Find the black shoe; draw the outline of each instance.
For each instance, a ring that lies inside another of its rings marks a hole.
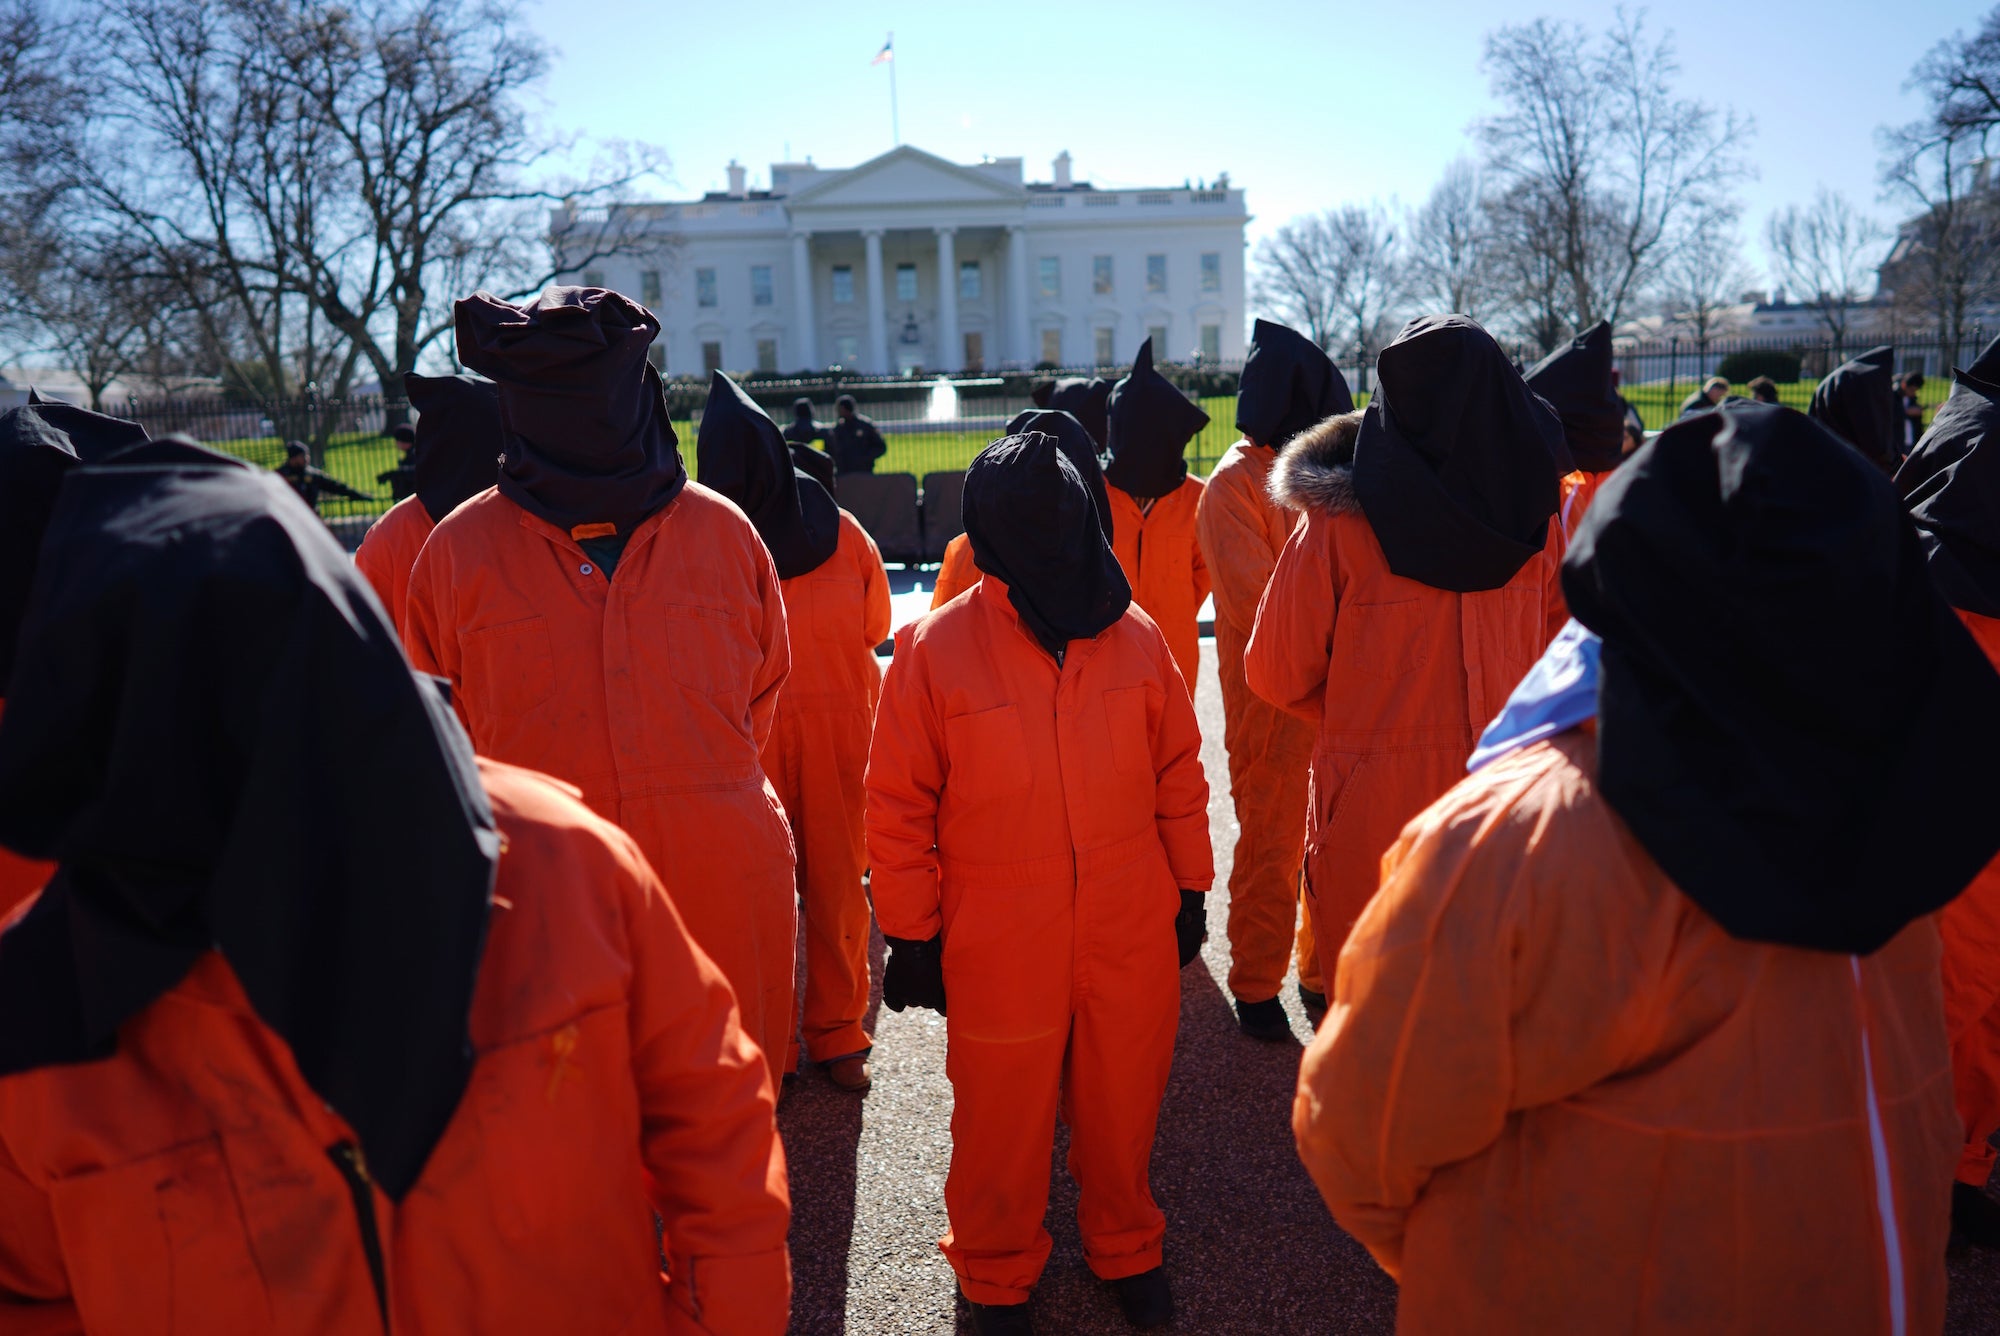
[[[1280,1000],[1275,997],[1264,1001],[1251,1003],[1237,1000],[1235,1006],[1239,1026],[1245,1035],[1263,1041],[1280,1041],[1291,1037],[1289,1018]]]
[[[1961,1182],[1953,1182],[1951,1203],[1951,1232],[1953,1241],[1981,1248],[2000,1249],[2000,1205],[1980,1189]]]
[[[1131,1276],[1113,1280],[1109,1283],[1128,1322],[1139,1328],[1155,1328],[1167,1325],[1174,1318],[1174,1304],[1166,1273],[1163,1266]]]
[[[972,1329],[977,1336],[1032,1336],[1033,1328],[1028,1312],[1026,1301],[1014,1304],[982,1304],[965,1299],[962,1290],[960,1295],[970,1312]]]
[[[1324,1016],[1328,1009],[1328,996],[1323,992],[1315,991],[1301,984],[1297,988],[1297,993],[1302,1006],[1310,1019]]]

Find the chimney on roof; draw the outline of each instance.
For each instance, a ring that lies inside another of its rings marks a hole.
[[[728,193],[732,198],[741,199],[747,198],[747,170],[732,158],[727,168],[729,185]]]
[[[1072,188],[1072,161],[1071,156],[1065,148],[1055,157],[1052,164],[1055,189],[1064,190]]]

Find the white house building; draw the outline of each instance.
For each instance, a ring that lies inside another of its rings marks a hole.
[[[1054,159],[1052,181],[1025,183],[1019,157],[961,166],[905,145],[850,169],[826,169],[808,162],[772,164],[769,190],[748,190],[745,168],[729,165],[730,188],[693,202],[617,205],[601,211],[559,210],[550,222],[559,254],[601,229],[659,239],[564,274],[562,281],[610,287],[637,298],[663,322],[663,369],[682,375],[711,369],[818,372],[834,364],[856,373],[960,372],[1004,367],[1108,365],[1129,361],[1149,334],[1160,360],[1238,362],[1245,356],[1245,197],[1222,177],[1211,186],[1104,191],[1072,178],[1067,152]]]

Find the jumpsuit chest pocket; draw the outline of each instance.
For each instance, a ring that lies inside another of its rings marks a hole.
[[[1418,671],[1429,661],[1430,629],[1423,604],[1416,599],[1376,604],[1357,604],[1340,610],[1336,636],[1346,653],[1337,653],[1332,672],[1339,676],[1352,675],[1382,681],[1394,681]]]
[[[537,616],[471,631],[464,636],[464,691],[475,709],[482,707],[500,716],[519,716],[531,712],[555,696],[556,684],[552,648],[545,617]]]
[[[728,610],[695,604],[670,604],[659,607],[659,625],[666,639],[665,658],[668,673],[679,685],[707,695],[749,694],[758,650],[740,616]]]
[[[1153,778],[1154,774],[1148,717],[1148,690],[1142,685],[1109,690],[1103,694],[1103,712],[1109,736],[1111,758],[1116,772],[1131,778]]]
[[[861,642],[863,590],[858,582],[841,579],[823,579],[813,583],[810,593],[812,603],[811,616],[811,633],[817,641],[857,643]]]
[[[1018,708],[1010,704],[948,718],[944,721],[949,767],[946,784],[964,798],[975,802],[1003,798],[1025,791],[1030,785],[1029,757]]]

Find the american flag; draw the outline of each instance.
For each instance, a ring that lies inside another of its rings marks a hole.
[[[871,61],[871,65],[877,65],[893,61],[892,36],[882,47]]]

